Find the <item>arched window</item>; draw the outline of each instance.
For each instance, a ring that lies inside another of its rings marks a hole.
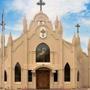
[[[7,73],[5,69],[4,74],[4,80],[6,83],[7,79]]]
[[[68,63],[67,63],[64,68],[64,81],[69,82],[70,80],[70,67]]]
[[[15,67],[15,82],[20,82],[21,80],[21,67],[19,63],[17,63]]]
[[[79,70],[77,73],[77,81],[79,81]]]
[[[48,47],[49,46],[44,43],[42,43],[38,45],[36,49],[36,62],[50,62],[50,48]]]

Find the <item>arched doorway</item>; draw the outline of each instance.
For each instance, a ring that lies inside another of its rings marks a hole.
[[[50,69],[46,68],[47,67],[44,67],[40,68],[36,70],[36,88],[39,89],[49,89],[50,87]]]

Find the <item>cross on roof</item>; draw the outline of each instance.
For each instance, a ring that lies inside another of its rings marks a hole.
[[[78,23],[75,27],[77,27],[77,34],[79,34],[79,30],[80,26]]]
[[[40,11],[42,11],[42,6],[46,5],[45,4],[42,0],[39,0],[41,1],[36,4],[39,5],[40,5]]]
[[[4,21],[4,12],[3,10],[2,16],[2,20],[0,24],[2,27],[2,31],[6,30],[5,29],[5,25],[6,25]]]

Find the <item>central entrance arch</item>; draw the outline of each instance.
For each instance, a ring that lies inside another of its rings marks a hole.
[[[50,69],[46,68],[47,67],[44,67],[40,68],[36,70],[36,88],[39,89],[49,89],[50,87]]]

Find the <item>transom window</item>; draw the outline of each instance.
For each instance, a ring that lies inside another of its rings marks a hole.
[[[49,46],[44,43],[42,43],[38,45],[36,49],[36,62],[50,62],[50,48],[48,47]]]

